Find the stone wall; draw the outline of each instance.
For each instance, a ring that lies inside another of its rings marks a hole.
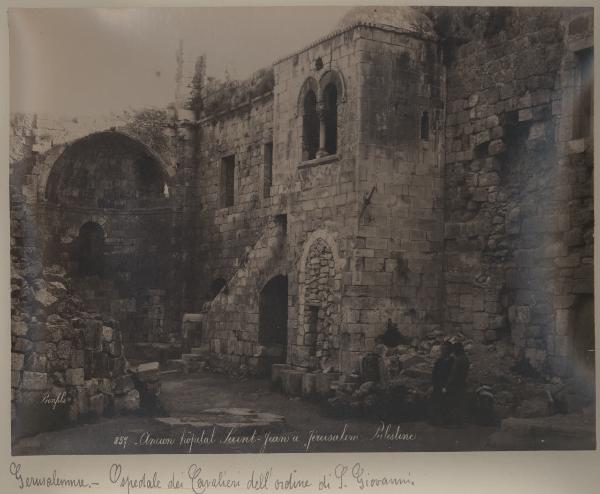
[[[236,108],[206,116],[196,127],[194,155],[190,162],[193,175],[191,179],[192,186],[188,200],[195,206],[190,225],[195,245],[191,246],[194,263],[194,279],[189,282],[188,297],[192,309],[199,310],[203,304],[212,298],[211,285],[217,279],[229,280],[240,267],[244,258],[261,235],[277,207],[279,198],[265,197],[262,189],[266,143],[272,142],[272,96],[267,93]],[[224,206],[224,178],[222,173],[223,159],[230,157],[234,163],[233,205]]]
[[[11,188],[22,195],[28,206],[28,228],[35,230],[42,247],[37,251],[45,265],[60,264],[72,280],[74,289],[94,310],[111,314],[120,323],[126,342],[153,341],[172,342],[178,338],[182,310],[181,257],[182,197],[179,176],[173,167],[169,146],[176,141],[166,112],[144,111],[128,118],[66,121],[37,117],[28,119],[19,115],[14,116],[11,143]],[[103,235],[102,252],[95,253],[102,273],[81,273],[82,227],[94,225]],[[66,143],[90,129],[101,130]],[[101,127],[118,121],[119,129]],[[135,136],[143,136],[142,142]]]
[[[88,311],[81,299],[72,292],[67,276],[61,266],[49,266],[42,270],[41,262],[27,262],[27,256],[38,259],[35,253],[39,247],[39,238],[27,228],[25,220],[27,210],[23,198],[14,193],[11,197],[11,222],[13,243],[11,250],[11,412],[13,438],[64,425],[69,422],[99,417],[106,413],[132,412],[139,407],[139,395],[126,371],[127,365],[118,324],[112,317]]]
[[[263,374],[268,373],[270,364],[281,361],[285,350],[279,345],[268,345],[259,341],[259,294],[267,282],[275,276],[286,274],[285,256],[286,224],[272,219],[261,236],[251,249],[239,268],[211,302],[206,304],[201,322],[202,342],[213,355],[210,363],[216,368],[244,368],[253,373]]]
[[[361,333],[366,340],[366,351],[373,351],[375,338],[383,333],[387,320],[391,319],[406,337],[420,337],[442,327],[442,298],[443,160],[441,154],[443,139],[445,72],[435,38],[418,33],[408,34],[385,28],[359,28],[360,41],[360,124],[357,191],[359,200],[357,234],[350,261],[354,270],[351,283],[345,284],[344,295],[350,298],[346,322],[351,333]]]
[[[536,368],[562,374],[569,372],[571,363],[583,357],[573,356],[574,332],[587,332],[593,336],[593,320],[573,328],[570,315],[585,297],[593,294],[593,245],[592,154],[591,137],[579,140],[572,130],[576,112],[575,94],[582,91],[577,78],[578,51],[592,45],[592,11],[583,9],[507,9],[500,25],[481,33],[457,49],[448,70],[446,135],[445,206],[445,280],[446,332],[459,331],[480,340],[492,341],[504,337],[512,339],[520,355]]]
[[[108,279],[73,280],[73,289],[100,312],[109,312],[119,321],[125,340],[177,346],[182,313],[201,313],[201,341],[219,361],[256,368],[280,356],[259,345],[260,291],[275,275],[288,275],[287,363],[297,368],[350,373],[359,369],[362,356],[372,351],[390,319],[406,337],[420,338],[460,332],[478,342],[513,341],[519,357],[541,371],[566,374],[571,361],[588,361],[593,340],[593,255],[592,142],[583,100],[592,38],[592,11],[583,9],[453,9],[449,20],[432,14],[440,39],[428,27],[414,31],[365,22],[347,26],[278,61],[246,81],[216,81],[204,78],[204,63],[181,66],[176,111],[142,112],[108,128],[96,124],[90,137],[69,142],[76,129],[13,115],[11,141],[11,185],[32,206],[27,226],[44,244],[46,264],[60,263],[73,275],[80,227],[91,220],[105,231]],[[304,97],[314,90],[318,128],[306,128]],[[153,164],[159,181],[141,180],[135,165],[142,158]],[[336,126],[330,120],[328,90],[336,93]],[[188,83],[194,108],[184,110],[183,78]],[[308,149],[317,129],[321,146],[314,157]],[[102,152],[105,137],[113,144],[109,152]],[[337,149],[328,149],[334,131]]]
[[[288,363],[305,368],[318,369],[333,366],[336,370],[343,366],[351,367],[349,346],[342,348],[342,277],[351,270],[345,259],[355,233],[356,217],[356,197],[355,193],[359,87],[357,83],[358,68],[357,49],[358,39],[351,30],[334,34],[291,56],[275,63],[274,144],[274,165],[273,178],[275,190],[286,193],[288,229]],[[335,154],[318,155],[315,159],[307,160],[303,150],[303,98],[308,90],[313,90],[317,97],[317,105],[322,111],[327,84],[335,85],[337,94],[337,149]],[[306,314],[311,280],[305,269],[311,262],[310,252],[316,241],[318,245],[326,245],[335,260],[334,273],[330,278],[333,299],[322,305],[315,317],[328,320],[327,324],[322,323],[322,328],[331,344],[328,355],[317,349],[317,337]]]

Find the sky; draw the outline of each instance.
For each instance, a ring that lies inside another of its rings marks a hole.
[[[269,65],[278,58],[294,52],[331,31],[349,7],[270,7],[107,9],[10,9],[9,14],[10,83],[11,111],[68,116],[91,116],[147,107],[164,107],[175,98],[175,54],[182,39],[185,58],[193,61],[200,54],[206,54],[208,75],[223,77],[226,70],[234,79],[247,77],[258,69]]]

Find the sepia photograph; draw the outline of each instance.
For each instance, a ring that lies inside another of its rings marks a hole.
[[[590,7],[306,6],[265,7],[9,8],[10,118],[9,157],[11,344],[11,450],[13,456],[68,455],[596,450],[594,285],[594,9]]]

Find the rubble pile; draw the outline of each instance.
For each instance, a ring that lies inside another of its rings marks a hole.
[[[30,265],[20,273],[13,267],[11,278],[12,313],[11,320],[11,416],[13,423],[13,434],[17,437],[51,429],[75,422],[95,419],[101,416],[138,411],[142,394],[148,403],[150,396],[157,397],[160,389],[158,370],[149,371],[148,364],[131,370],[124,355],[121,333],[115,320],[97,313],[87,312],[83,302],[69,290],[69,280],[62,268],[54,266],[41,270],[41,266]]]
[[[500,340],[490,343],[477,343],[467,338],[460,332],[450,338],[462,343],[470,362],[468,380],[466,411],[470,420],[483,425],[493,424],[507,417],[545,417],[558,413],[584,413],[592,410],[594,397],[593,389],[587,389],[577,378],[563,379],[537,373],[533,375],[523,375],[523,364],[508,341]],[[381,344],[377,345],[374,352],[366,354],[363,358],[360,371],[348,376],[342,375],[331,384],[326,409],[328,413],[338,417],[370,417],[388,420],[417,420],[428,416],[433,366],[440,353],[441,344],[449,338],[440,331],[435,331],[420,339],[414,337],[409,344],[402,344],[392,347]]]

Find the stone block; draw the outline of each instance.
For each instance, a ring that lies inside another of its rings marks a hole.
[[[19,371],[11,371],[11,388],[18,388],[21,384],[21,372]]]
[[[22,380],[22,388],[25,390],[37,391],[46,389],[48,384],[47,375],[46,373],[29,371],[23,371]]]
[[[155,381],[151,382],[146,382],[144,385],[146,392],[152,395],[156,396],[160,395],[161,386],[161,382],[159,381]]]
[[[575,140],[572,140],[567,142],[566,147],[566,154],[579,154],[584,152],[585,150],[585,140],[583,139],[579,139]]]
[[[132,379],[130,375],[123,375],[116,378],[113,382],[112,391],[116,395],[123,395],[134,389],[134,384]]]
[[[65,340],[61,340],[57,345],[57,355],[59,359],[70,359],[71,350],[72,346],[71,341]]]
[[[291,369],[290,368],[287,364],[273,364],[271,367],[271,381],[272,385],[276,386],[280,386],[282,381],[281,376],[282,371],[287,370]]]
[[[142,382],[153,382],[159,380],[160,367],[159,362],[151,362],[138,365],[135,371],[137,378]]]
[[[18,337],[15,341],[13,346],[13,350],[16,352],[23,353],[27,353],[33,350],[33,344],[29,339]]]
[[[405,353],[407,354],[402,354],[397,357],[400,364],[400,369],[407,369],[412,367],[423,362],[423,358],[415,353]]]
[[[14,371],[19,371],[23,370],[24,364],[24,355],[19,353],[11,353],[11,370]]]
[[[302,397],[310,397],[314,395],[316,391],[316,375],[313,373],[305,373],[302,380]]]
[[[109,343],[113,341],[114,333],[114,329],[108,326],[103,326],[102,329],[102,340],[105,342]]]
[[[316,378],[315,385],[316,393],[321,396],[328,396],[331,392],[331,387],[332,383],[338,380],[340,375],[339,373],[332,372],[328,373],[319,373],[315,374]]]
[[[84,368],[73,368],[71,369],[67,369],[65,373],[65,381],[67,385],[76,386],[84,386]]]
[[[140,399],[138,390],[132,389],[125,394],[119,395],[114,397],[114,408],[116,413],[124,414],[131,413],[135,411],[139,408]]]
[[[70,366],[74,368],[83,368],[85,363],[85,357],[84,350],[74,350],[71,352],[70,361]]]
[[[90,396],[94,395],[98,393],[98,383],[96,379],[88,379],[84,381],[84,385],[86,392],[87,395]]]
[[[488,329],[490,330],[485,331],[484,335],[484,339],[487,343],[491,343],[497,340],[498,339],[498,335],[496,330]]]
[[[282,391],[286,394],[292,396],[302,396],[302,384],[303,378],[305,371],[288,369],[281,372]]]
[[[102,416],[104,412],[105,402],[105,397],[103,393],[100,393],[90,396],[89,401],[89,411],[98,417]]]
[[[519,110],[518,115],[518,120],[519,122],[528,121],[532,119],[533,118],[533,114],[532,109],[529,108],[525,109]]]
[[[34,352],[26,356],[26,360],[25,367],[29,370],[39,372],[47,372],[47,356],[36,352]]]
[[[14,336],[20,337],[24,337],[26,336],[28,331],[28,327],[26,323],[23,321],[13,321],[15,320],[11,321],[11,334]]]
[[[112,394],[112,383],[110,379],[106,378],[100,378],[96,379],[98,390],[104,394]]]
[[[181,359],[169,359],[166,363],[166,370],[169,371],[174,371],[183,373],[187,371],[186,366],[183,360]]]
[[[502,139],[495,139],[490,142],[488,146],[488,152],[490,156],[493,156],[501,153],[505,151],[505,145]]]

